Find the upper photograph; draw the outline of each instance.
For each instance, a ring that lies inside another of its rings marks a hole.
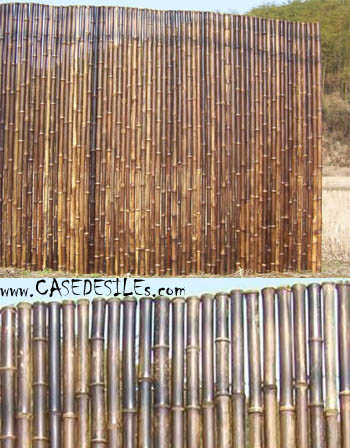
[[[350,277],[350,2],[338,0],[310,0],[256,7],[242,15],[230,10],[220,12],[160,10],[112,6],[64,6],[18,3],[0,3],[0,276],[97,275],[112,276],[267,276]]]

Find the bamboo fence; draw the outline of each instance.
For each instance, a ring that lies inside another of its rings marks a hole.
[[[119,7],[62,7],[15,3],[0,6],[0,264],[34,270],[48,268],[80,273],[92,273],[153,275],[228,274],[244,268],[257,272],[295,270],[321,270],[321,91],[320,36],[318,24],[290,22],[207,12],[156,11]]]
[[[205,294],[200,297],[152,298],[99,299],[45,303],[24,303],[3,307],[0,312],[0,447],[137,447],[270,448],[349,448],[350,432],[350,361],[350,283],[325,283],[253,291],[234,290],[229,293]]]

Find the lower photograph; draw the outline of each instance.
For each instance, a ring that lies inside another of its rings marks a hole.
[[[350,439],[350,282],[345,279],[335,281],[318,279],[215,279],[182,279],[186,287],[178,290],[184,295],[160,296],[81,297],[73,300],[38,299],[33,295],[27,303],[13,297],[2,300],[1,317],[1,446],[6,447],[192,447],[347,447]]]

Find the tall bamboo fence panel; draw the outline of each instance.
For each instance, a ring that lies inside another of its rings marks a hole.
[[[181,275],[197,273],[226,274],[242,269],[258,272],[293,270],[319,270],[321,259],[321,91],[320,36],[318,25],[203,12],[154,11],[119,7],[58,7],[33,4],[1,4],[0,9],[0,259],[2,266],[15,266],[33,270],[47,268],[83,273]]]
[[[251,291],[234,290],[229,293],[205,294],[200,297],[176,298],[156,297],[99,299],[42,303],[21,303],[16,306],[6,306],[0,309],[0,447],[114,447],[294,448],[350,448],[350,283],[325,283]]]

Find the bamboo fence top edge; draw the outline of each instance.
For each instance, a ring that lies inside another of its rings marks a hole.
[[[33,7],[38,7],[54,9],[67,9],[71,8],[84,9],[121,9],[131,11],[131,10],[141,12],[161,14],[172,14],[176,13],[188,15],[194,15],[198,16],[202,15],[225,16],[246,17],[252,19],[257,19],[261,21],[266,21],[267,23],[274,22],[276,23],[281,22],[288,24],[289,23],[293,24],[294,23],[315,25],[319,25],[319,22],[306,22],[266,18],[255,16],[251,16],[244,14],[236,14],[225,12],[210,11],[204,10],[187,10],[165,9],[142,8],[114,5],[116,6],[104,5],[80,5],[76,4],[66,5],[51,5],[44,3],[13,2],[9,2],[0,4],[0,8],[9,5],[17,5]]]

